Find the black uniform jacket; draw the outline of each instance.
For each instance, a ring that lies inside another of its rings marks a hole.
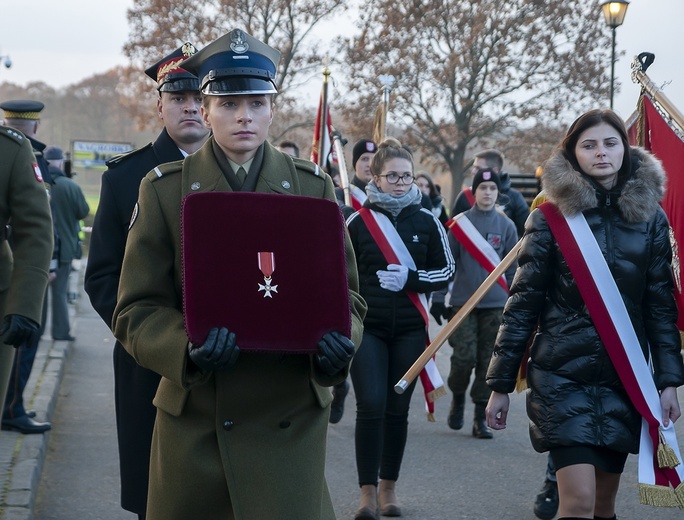
[[[94,308],[110,328],[115,306],[127,235],[133,209],[138,198],[139,184],[147,173],[160,164],[183,159],[183,154],[164,128],[154,143],[113,159],[107,163],[108,169],[102,176],[100,200],[93,227],[85,277],[85,289]],[[156,410],[152,403],[161,376],[139,366],[117,340],[114,351],[115,391],[123,508],[138,514],[144,514],[146,506],[149,454]]]

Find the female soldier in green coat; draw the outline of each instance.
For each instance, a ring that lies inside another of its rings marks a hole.
[[[346,250],[352,318],[352,340],[334,332],[323,336],[316,355],[291,355],[239,352],[234,334],[224,328],[211,330],[204,345],[190,345],[184,328],[182,292],[180,221],[181,202],[188,193],[201,191],[247,191],[301,195],[335,200],[332,181],[312,164],[282,154],[265,141],[273,114],[270,96],[276,92],[273,80],[280,53],[237,29],[214,42],[185,62],[183,67],[201,77],[204,121],[214,135],[199,151],[178,162],[158,167],[143,180],[127,243],[114,319],[114,334],[139,364],[163,376],[154,403],[158,409],[152,447],[147,519],[317,519],[334,520],[334,514],[324,474],[326,433],[331,395],[328,387],[345,379],[355,346],[360,343],[365,304],[358,294],[357,265],[347,236]]]

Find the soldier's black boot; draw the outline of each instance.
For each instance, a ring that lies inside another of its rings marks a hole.
[[[454,430],[459,430],[463,427],[464,423],[464,418],[465,394],[460,394],[458,395],[454,395],[452,400],[450,409],[447,420],[449,427]]]
[[[493,433],[491,429],[487,426],[486,421],[486,414],[485,410],[486,406],[482,404],[475,404],[475,412],[473,424],[472,435],[477,438],[482,439],[493,439]]]
[[[331,404],[331,408],[329,420],[330,424],[337,424],[341,419],[344,412],[344,403],[349,390],[349,384],[346,380],[341,383],[333,387],[333,400]]]

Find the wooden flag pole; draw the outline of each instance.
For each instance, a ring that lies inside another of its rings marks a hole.
[[[501,261],[480,286],[461,308],[458,312],[447,324],[438,335],[409,369],[402,378],[394,387],[395,393],[402,394],[420,373],[429,361],[493,286],[498,282],[498,280],[506,271],[516,259],[521,246],[520,240]]]

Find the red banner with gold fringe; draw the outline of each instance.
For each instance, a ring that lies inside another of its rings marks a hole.
[[[681,201],[684,197],[684,142],[671,127],[658,110],[649,96],[645,94],[641,97],[639,104],[639,118],[629,129],[630,144],[642,146],[656,156],[662,163],[667,175],[667,182],[665,196],[662,202],[662,206],[669,220],[671,228],[671,240],[673,251],[672,267],[675,280],[676,298],[679,311],[678,328],[684,331],[684,274],[681,264],[682,247],[684,247],[684,205]]]

